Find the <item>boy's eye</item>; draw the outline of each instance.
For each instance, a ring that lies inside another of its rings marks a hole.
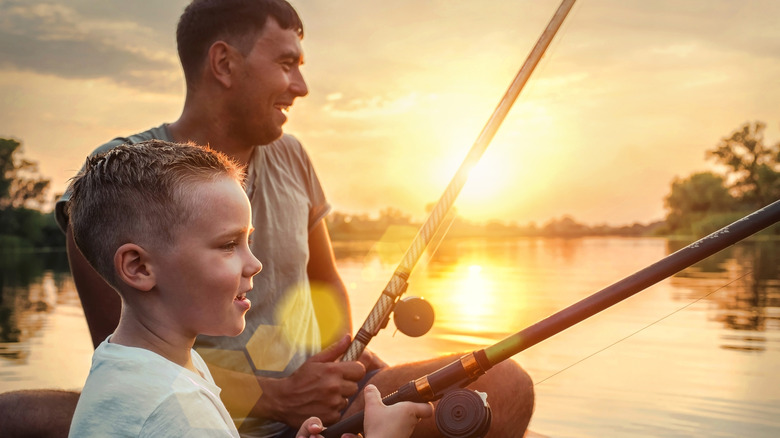
[[[235,241],[230,241],[222,246],[222,249],[226,251],[231,251],[235,249],[237,245],[237,242]]]

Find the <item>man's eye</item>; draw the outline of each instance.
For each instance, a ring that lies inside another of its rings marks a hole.
[[[237,245],[237,242],[233,241],[227,243],[222,246],[222,249],[226,251],[231,251],[235,249]]]

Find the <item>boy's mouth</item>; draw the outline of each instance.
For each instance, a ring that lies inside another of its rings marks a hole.
[[[249,310],[251,306],[251,301],[247,298],[246,293],[247,292],[245,292],[238,295],[234,297],[234,303],[245,312]]]

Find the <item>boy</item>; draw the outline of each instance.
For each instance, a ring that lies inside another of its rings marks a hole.
[[[244,170],[224,155],[201,147],[153,140],[130,146],[124,145],[88,159],[82,172],[71,182],[72,194],[67,206],[77,247],[101,276],[118,292],[122,300],[121,318],[115,331],[96,349],[90,373],[78,403],[69,436],[239,436],[203,359],[192,349],[197,335],[236,336],[244,330],[244,316],[251,305],[245,293],[252,289],[252,277],[263,268],[248,247],[252,229],[250,204],[242,185]],[[366,434],[368,438],[409,436],[419,418],[431,416],[432,406],[425,404],[401,403],[385,408],[375,387],[367,388]],[[320,433],[322,425],[318,418],[311,418],[302,424],[297,437]]]

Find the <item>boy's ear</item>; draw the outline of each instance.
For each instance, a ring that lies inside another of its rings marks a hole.
[[[233,80],[233,74],[235,74],[235,63],[237,60],[238,50],[227,43],[223,41],[217,41],[209,48],[208,55],[208,67],[215,79],[227,88],[231,87]]]
[[[153,270],[149,266],[150,257],[148,252],[137,244],[127,243],[118,248],[114,257],[114,265],[119,277],[123,282],[137,290],[145,291],[149,291],[156,285],[156,281]]]

